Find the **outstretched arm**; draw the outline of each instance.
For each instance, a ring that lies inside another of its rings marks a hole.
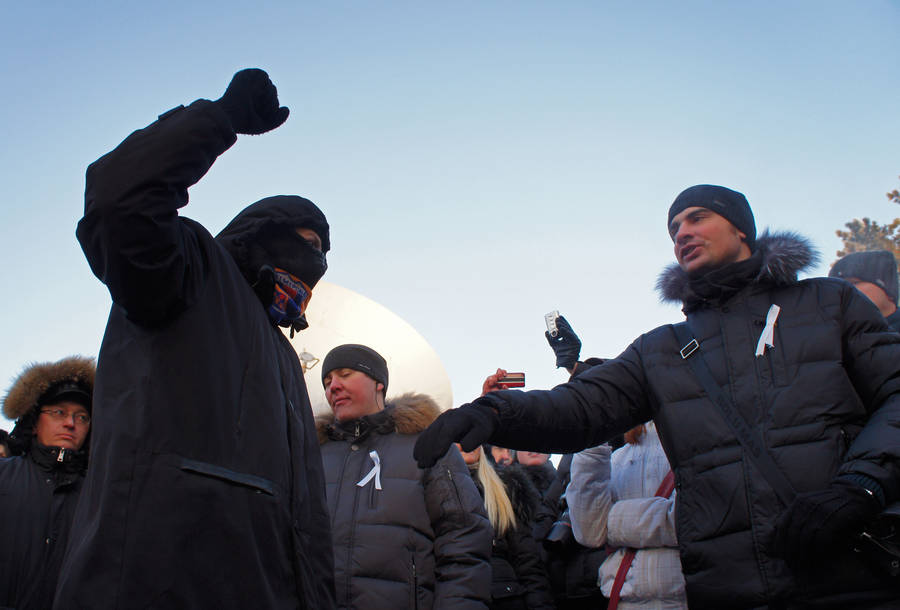
[[[453,442],[460,442],[463,451],[470,451],[479,445],[488,442],[505,447],[550,453],[570,453],[598,444],[652,417],[652,398],[648,390],[641,355],[641,337],[617,358],[584,372],[567,383],[548,391],[539,390],[523,392],[509,390],[489,393],[466,405],[445,412],[420,435],[415,448],[415,457],[423,468],[433,464]]]

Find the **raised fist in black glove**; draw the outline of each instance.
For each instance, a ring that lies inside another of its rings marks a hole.
[[[578,361],[582,345],[580,340],[572,328],[563,316],[559,316],[556,320],[558,332],[557,337],[552,337],[548,331],[545,331],[545,336],[556,356],[556,366],[568,369],[573,369]]]
[[[235,74],[223,96],[217,102],[227,115],[235,132],[242,134],[261,134],[276,128],[285,122],[289,114],[288,107],[279,107],[277,90],[265,71],[258,69],[244,69]]]
[[[483,396],[472,403],[465,404],[457,408],[448,410],[443,413],[421,433],[415,445],[413,455],[420,468],[429,468],[445,455],[452,443],[459,442],[463,451],[471,451],[488,441],[499,426],[499,415],[490,405],[492,401]]]
[[[861,533],[866,524],[882,510],[882,503],[871,493],[860,485],[850,480],[839,478],[824,490],[799,494],[778,520],[772,547],[773,554],[783,557],[790,566],[802,565],[805,560],[833,552],[843,544],[849,547],[856,535]]]

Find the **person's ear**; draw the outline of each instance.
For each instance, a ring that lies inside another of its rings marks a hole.
[[[376,391],[383,391],[385,386],[382,383],[378,382],[376,384]]]

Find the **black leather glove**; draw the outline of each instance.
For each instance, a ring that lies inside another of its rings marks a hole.
[[[545,336],[556,356],[556,366],[568,369],[573,368],[577,362],[579,357],[582,344],[580,340],[572,328],[563,316],[559,316],[556,321],[558,332],[557,337],[552,337],[548,331],[545,331]]]
[[[235,74],[222,97],[215,102],[225,111],[235,132],[242,134],[261,134],[276,128],[285,122],[289,114],[288,107],[279,107],[277,90],[265,71],[258,69],[244,69]]]
[[[488,441],[499,426],[499,415],[490,405],[491,401],[482,397],[473,402],[444,412],[420,434],[415,445],[413,455],[420,468],[429,468],[445,455],[453,442],[460,442],[463,451],[471,451]]]
[[[882,504],[874,495],[855,482],[839,478],[824,490],[799,494],[779,519],[776,528],[772,550],[773,554],[783,557],[790,566],[799,566],[807,559],[818,558],[841,549],[841,545],[849,546],[855,536],[861,532],[866,524],[882,510]]]

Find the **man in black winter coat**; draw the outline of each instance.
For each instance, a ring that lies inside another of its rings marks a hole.
[[[83,481],[88,455],[86,443],[91,431],[91,402],[95,373],[94,359],[74,356],[55,362],[31,364],[16,378],[3,400],[3,415],[17,422],[9,438],[11,456],[0,460],[0,608],[45,610],[51,606],[62,559],[70,534],[73,516]]]
[[[87,169],[84,215],[76,233],[93,272],[109,289],[113,303],[99,357],[95,398],[92,461],[79,502],[55,600],[55,608],[209,608],[326,609],[334,606],[333,567],[322,467],[313,418],[299,360],[279,326],[296,331],[306,326],[302,312],[325,269],[330,230],[323,214],[312,202],[297,196],[271,196],[247,207],[214,239],[203,226],[177,213],[188,201],[188,190],[236,140],[236,134],[261,134],[282,125],[288,115],[265,71],[245,70],[237,73],[219,101],[200,100],[167,112],[154,123],[134,133]]]
[[[844,280],[825,278],[797,281],[797,273],[816,260],[810,245],[794,234],[764,234],[757,239],[753,215],[744,195],[720,186],[699,185],[683,191],[670,207],[667,223],[678,263],[663,274],[658,284],[665,298],[682,302],[691,341],[681,341],[672,327],[664,326],[644,334],[618,356],[549,391],[497,391],[442,415],[420,438],[415,455],[425,465],[450,442],[460,441],[464,450],[485,442],[544,452],[571,452],[595,445],[642,422],[654,419],[675,474],[678,497],[676,524],[690,608],[826,607],[857,608],[895,607],[898,592],[867,567],[853,551],[855,537],[886,504],[900,499],[900,337],[890,330],[875,306]],[[711,401],[689,358],[701,356],[722,396],[720,403]],[[741,436],[761,438],[751,452],[743,450],[733,413],[727,421],[721,403],[749,422]],[[771,470],[780,471],[784,484],[772,483]],[[758,466],[768,455],[774,467]]]

